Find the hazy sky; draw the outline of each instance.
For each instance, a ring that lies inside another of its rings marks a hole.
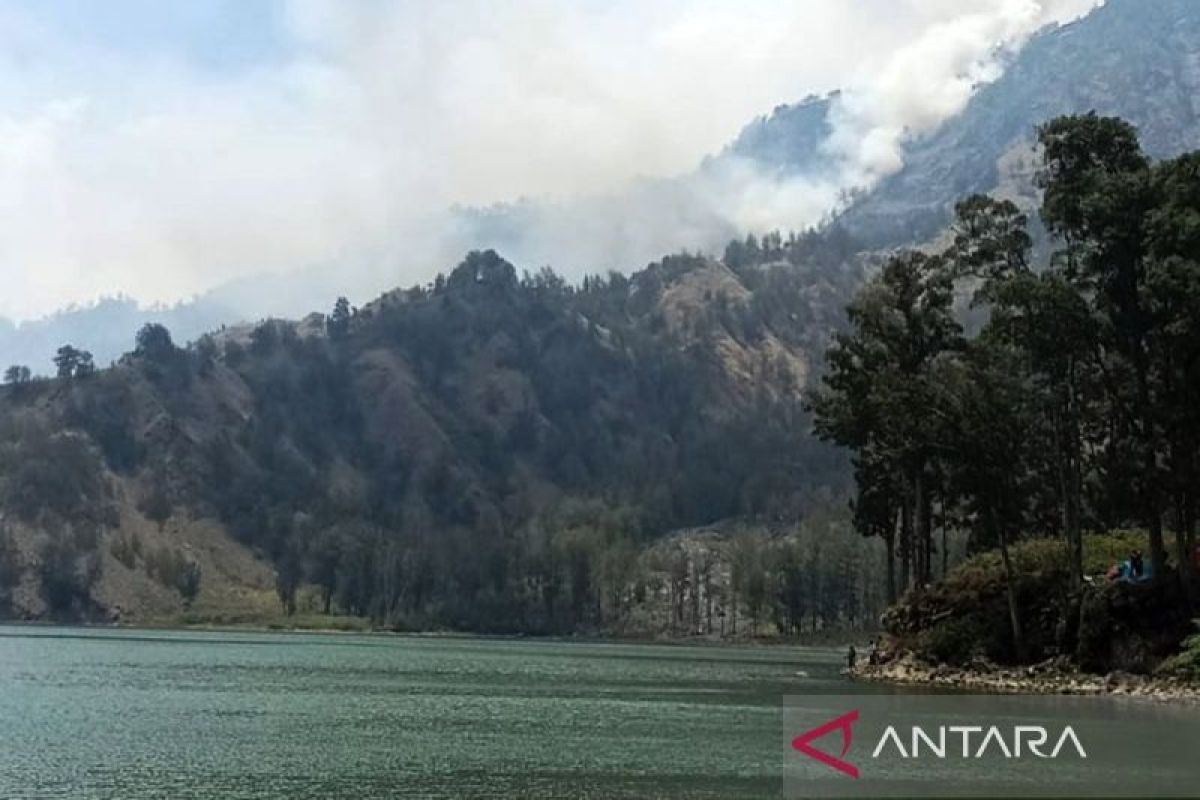
[[[439,226],[439,212],[451,204],[487,204],[525,196],[562,198],[616,191],[636,177],[682,174],[730,140],[744,123],[778,104],[841,87],[851,88],[830,149],[842,159],[847,184],[858,185],[896,168],[903,131],[927,129],[963,105],[973,84],[990,77],[996,47],[1019,42],[1042,24],[1080,14],[1093,0],[427,0],[416,2],[371,0],[0,0],[0,282],[0,315],[21,319],[121,291],[146,301],[173,301],[240,276],[412,252],[394,265],[396,284],[426,279],[436,267],[417,244]]]

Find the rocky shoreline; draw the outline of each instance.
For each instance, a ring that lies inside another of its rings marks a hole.
[[[1122,696],[1161,702],[1184,702],[1200,704],[1200,684],[1170,677],[1152,677],[1115,671],[1103,676],[1080,672],[1064,659],[1055,659],[1026,667],[1001,667],[979,659],[965,667],[927,664],[908,652],[877,665],[860,664],[847,674],[853,680],[899,685],[998,693]]]

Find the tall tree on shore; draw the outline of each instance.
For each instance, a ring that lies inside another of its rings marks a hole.
[[[885,483],[899,485],[901,583],[920,586],[930,580],[933,550],[930,471],[937,454],[930,448],[930,426],[937,424],[930,414],[932,391],[929,371],[940,356],[961,346],[961,328],[953,314],[953,277],[944,259],[909,251],[894,255],[847,309],[853,331],[838,337],[828,354],[829,371],[809,398],[818,435],[857,451],[858,500],[856,518],[864,535],[878,535],[887,523],[879,492]]]
[[[1184,586],[1192,603],[1191,583],[1195,578],[1191,554],[1194,550],[1198,498],[1196,486],[1200,485],[1200,153],[1193,153],[1155,165],[1151,179],[1155,206],[1148,216],[1146,242],[1150,259],[1145,288],[1152,314],[1156,343],[1156,395],[1162,408],[1161,415],[1165,443],[1166,494],[1173,509],[1177,560],[1185,577]]]
[[[1082,495],[1083,449],[1081,429],[1085,403],[1082,399],[1097,333],[1085,296],[1056,268],[1034,273],[1029,258],[1032,242],[1027,232],[1027,219],[1013,203],[975,195],[958,204],[954,244],[949,253],[957,275],[977,280],[973,305],[986,307],[990,317],[984,334],[1011,347],[1019,354],[1010,364],[1028,377],[1028,391],[1038,398],[1050,438],[1046,443],[1054,473],[1045,482],[1056,487],[1061,526],[1067,542],[1072,574],[1077,584],[1083,580],[1082,529]],[[1033,436],[1038,425],[1026,431],[1025,437]]]
[[[1004,573],[1011,634],[1017,659],[1022,661],[1026,650],[1019,601],[1019,577],[1011,557],[1010,546],[1020,535],[1028,519],[1029,497],[1034,494],[1041,479],[1037,464],[1040,441],[1032,434],[1041,410],[1037,391],[1031,391],[1029,373],[1022,368],[1023,352],[987,331],[973,341],[960,357],[943,361],[938,364],[936,414],[941,423],[936,442],[947,464],[949,479],[959,496],[964,498],[971,516],[985,541],[999,549]]]
[[[1048,230],[1062,239],[1066,245],[1056,256],[1063,266],[1065,276],[1090,293],[1100,327],[1098,340],[1102,348],[1130,368],[1133,384],[1108,380],[1109,398],[1115,411],[1129,415],[1135,440],[1136,486],[1143,521],[1149,532],[1151,558],[1157,574],[1162,574],[1165,563],[1162,511],[1162,476],[1158,457],[1160,452],[1160,422],[1152,390],[1155,341],[1147,284],[1149,264],[1146,223],[1153,204],[1150,163],[1141,149],[1135,129],[1122,120],[1089,115],[1057,118],[1039,129],[1038,138],[1043,150],[1043,168],[1037,179],[1044,192],[1041,216]]]

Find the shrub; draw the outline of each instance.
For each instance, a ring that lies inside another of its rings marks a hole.
[[[39,569],[43,596],[52,615],[58,617],[84,616],[92,609],[91,590],[100,576],[100,562],[97,557],[95,533],[66,527],[52,533],[41,549]]]
[[[114,558],[128,568],[133,569],[136,565],[137,559],[142,556],[142,545],[140,537],[135,533],[133,534],[124,534],[114,539],[110,546],[110,551]]]
[[[147,573],[164,586],[178,591],[186,604],[190,605],[199,593],[201,581],[201,569],[199,565],[177,550],[164,545],[156,548],[147,555],[145,560]]]
[[[1165,675],[1178,677],[1193,681],[1200,681],[1200,632],[1185,639],[1179,653],[1165,660],[1159,667],[1157,673]],[[1194,624],[1200,630],[1200,620],[1196,620]]]

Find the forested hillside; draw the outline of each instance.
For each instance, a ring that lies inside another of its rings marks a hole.
[[[735,243],[729,265],[688,255],[668,258],[634,275],[590,278],[573,287],[549,271],[523,278],[494,252],[477,252],[429,285],[393,292],[358,310],[340,299],[329,314],[215,332],[182,349],[160,325],[140,330],[134,351],[112,368],[97,370],[83,349],[61,348],[56,379],[38,380],[14,366],[0,402],[0,467],[5,605],[18,616],[138,616],[151,583],[177,591],[184,606],[233,580],[228,567],[186,545],[199,524],[240,544],[236,573],[256,554],[275,567],[274,589],[289,610],[307,585],[319,591],[322,610],[369,617],[381,623],[494,630],[558,631],[605,627],[620,617],[632,593],[646,591],[634,561],[655,537],[731,517],[790,525],[838,494],[846,475],[840,454],[811,438],[801,399],[815,354],[822,351],[861,272],[847,256],[854,248],[836,235]]]

